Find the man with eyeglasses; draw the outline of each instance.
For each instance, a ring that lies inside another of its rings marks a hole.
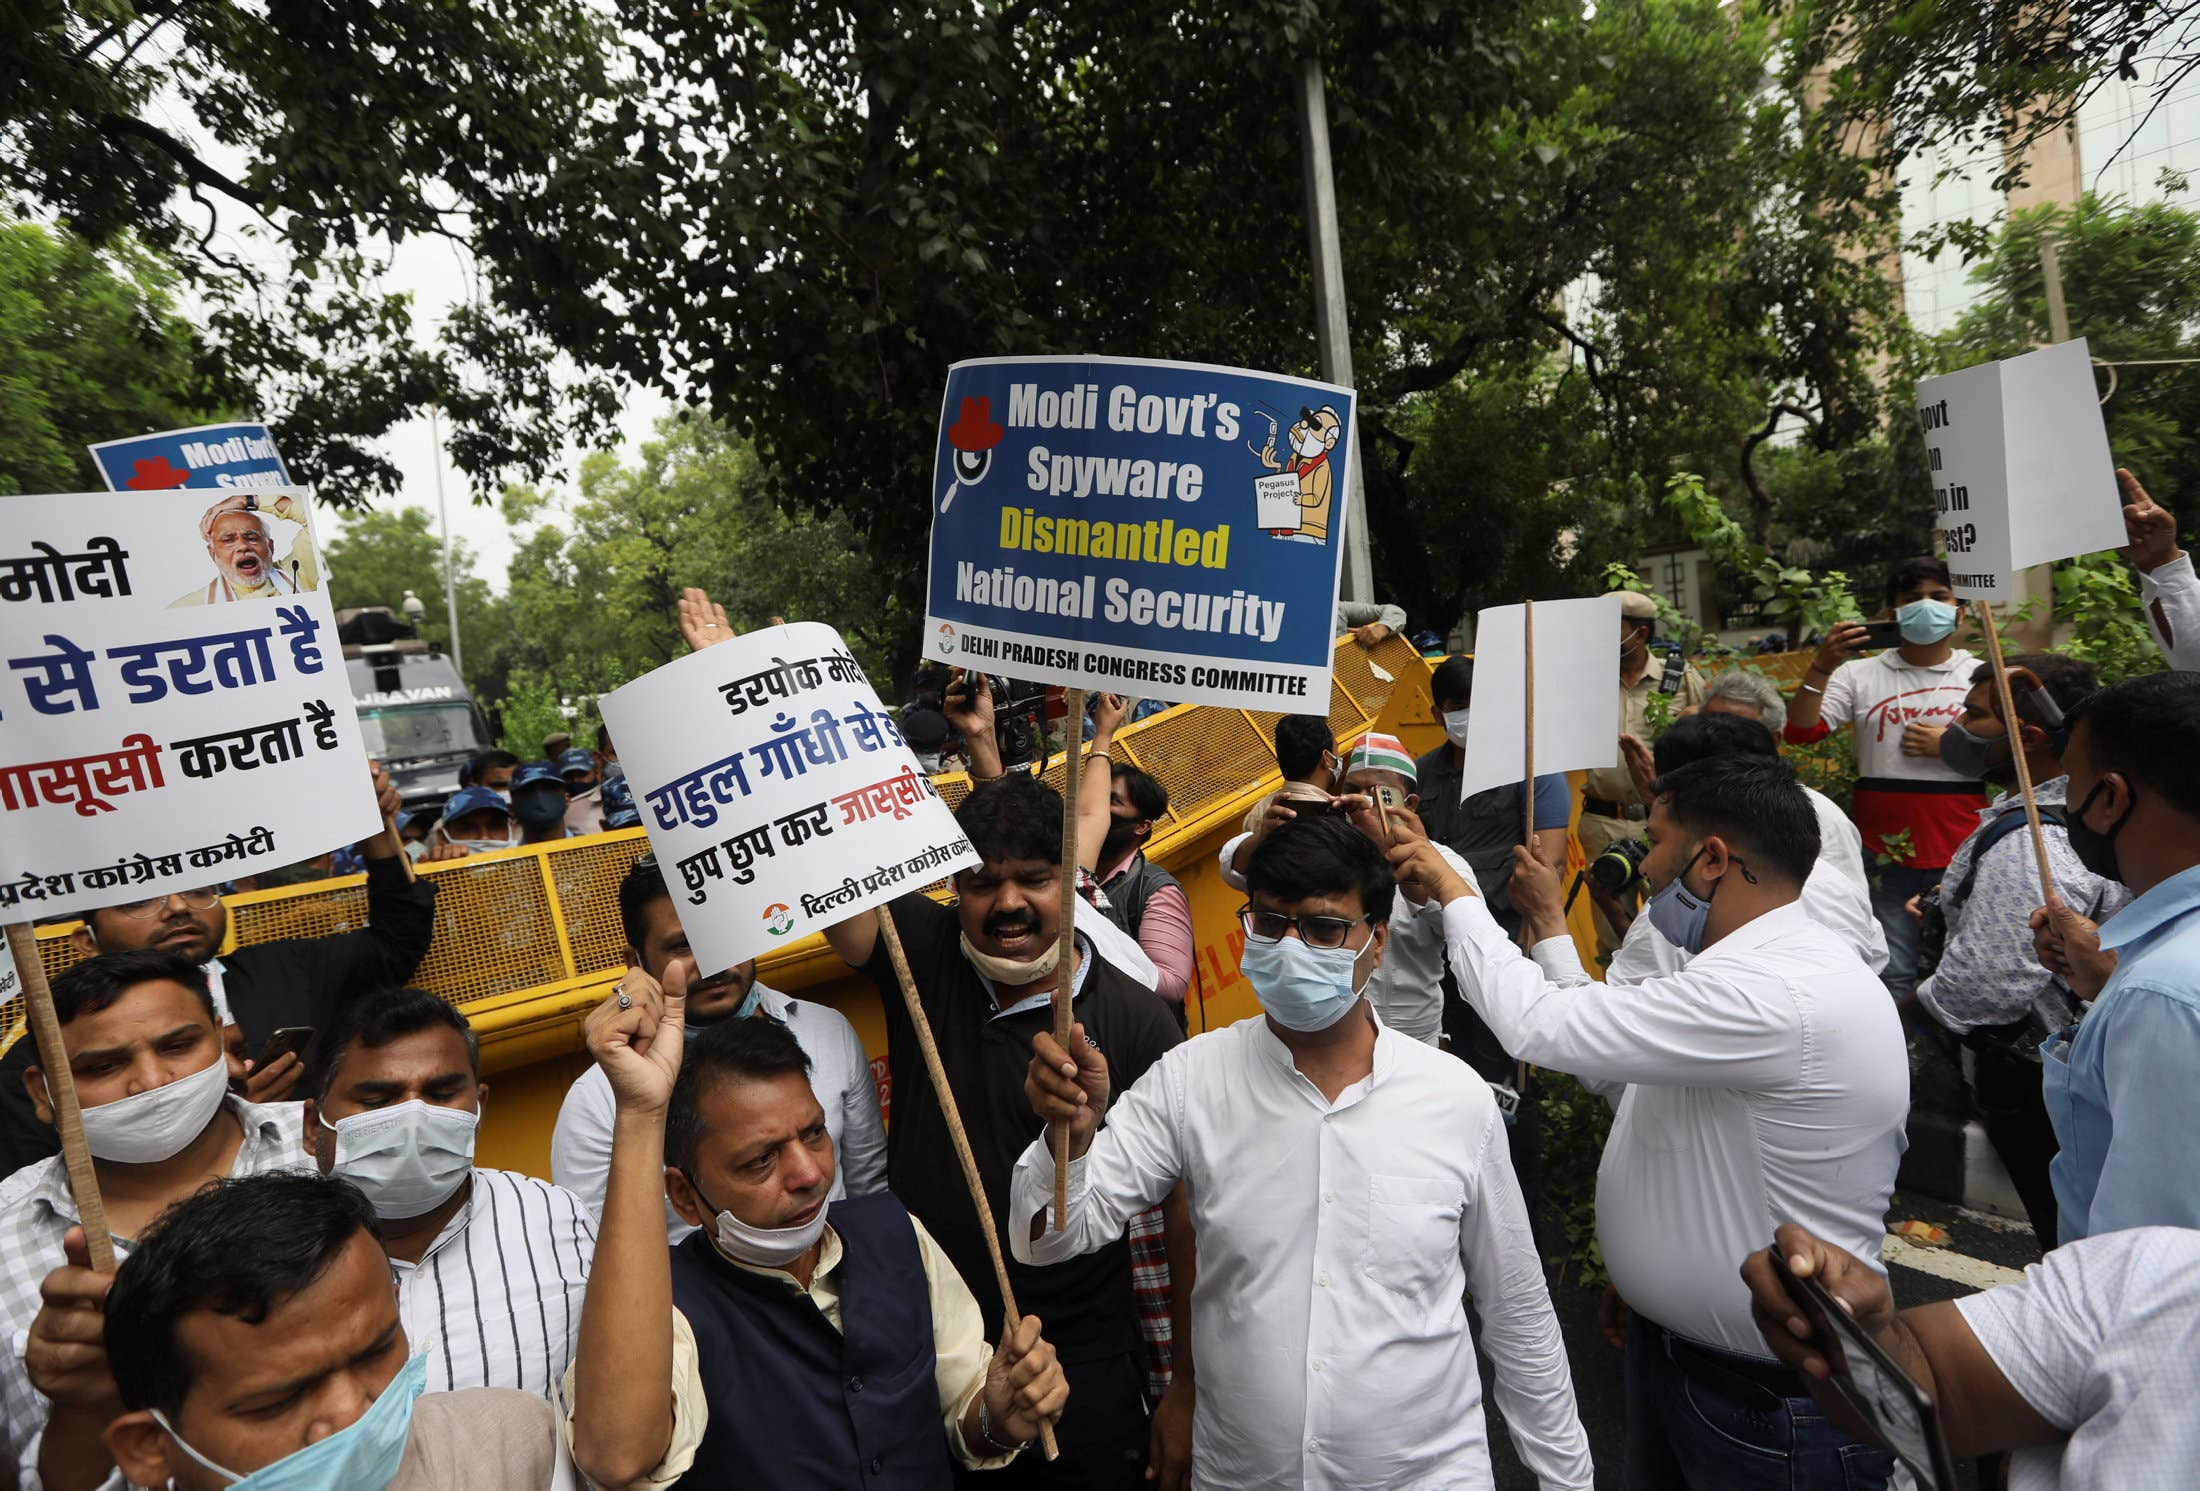
[[[1363,992],[1384,954],[1397,886],[1382,853],[1364,833],[1332,814],[1282,822],[1263,837],[1248,859],[1242,966],[1265,1012],[1174,1048],[1112,1101],[1109,1059],[1074,1031],[1069,1053],[1043,1031],[1034,1037],[1025,1088],[1037,1117],[1071,1124],[1068,1229],[1050,1230],[1053,1155],[1042,1137],[1022,1153],[1011,1188],[1009,1242],[1020,1262],[1053,1266],[1106,1245],[1132,1216],[1183,1183],[1200,1246],[1189,1319],[1199,1375],[1194,1412],[1192,1485],[1332,1488],[1491,1487],[1476,1351],[1462,1300],[1473,1295],[1496,1372],[1494,1392],[1515,1446],[1544,1489],[1590,1487],[1593,1473],[1557,1324],[1490,1088],[1456,1060],[1380,1024]]]
[[[280,1028],[325,1026],[340,1006],[373,990],[406,984],[428,950],[434,929],[434,886],[409,878],[401,841],[385,830],[360,843],[366,867],[366,924],[334,935],[256,943],[216,957],[230,930],[227,910],[213,886],[90,911],[72,937],[80,955],[149,949],[178,956],[203,967],[245,1099],[261,1104],[289,1099],[303,1072],[300,1055],[284,1053],[262,1064],[258,1056],[270,1036]],[[37,1060],[32,1040],[19,1040],[0,1061],[0,1166],[10,1172],[58,1152],[58,1139],[51,1125],[40,1121],[24,1089],[23,1072]],[[382,814],[391,818],[402,805],[399,795],[379,765],[369,767]]]
[[[1821,924],[1799,898],[1821,848],[1816,812],[1789,766],[1771,758],[1732,757],[1694,761],[1655,781],[1642,874],[1652,892],[1642,914],[1688,959],[1676,972],[1630,984],[1592,983],[1581,971],[1553,874],[1524,850],[1516,851],[1513,883],[1533,941],[1524,956],[1466,882],[1420,844],[1392,849],[1400,873],[1443,903],[1449,952],[1463,995],[1521,1059],[1572,1075],[1619,1103],[1598,1176],[1597,1238],[1617,1292],[1606,1329],[1618,1331],[1617,1300],[1626,1302],[1627,1491],[1719,1486],[1863,1491],[1887,1484],[1892,1458],[1829,1425],[1800,1374],[1768,1356],[1736,1274],[1745,1257],[1765,1245],[1774,1219],[1794,1220],[1883,1272],[1878,1256],[1908,1111],[1908,1068],[1898,1014],[1852,943]]]

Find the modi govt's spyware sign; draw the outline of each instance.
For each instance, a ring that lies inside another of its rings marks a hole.
[[[101,476],[111,490],[161,490],[179,488],[261,488],[290,485],[290,478],[266,426],[258,423],[225,423],[124,438],[88,447]]]
[[[721,970],[977,863],[977,857],[838,633],[824,624],[800,623],[760,630],[674,660],[600,699],[602,715],[619,749],[653,850],[675,897],[700,970]]]
[[[367,836],[380,826],[327,593],[321,586],[307,491],[279,487],[251,493],[153,491],[0,497],[0,920],[49,917],[201,887],[298,861]]]
[[[930,496],[933,518],[924,655],[979,671],[1183,702],[1320,714],[1327,708],[1349,445],[1355,434],[1353,392],[1330,384],[1204,364],[1052,356],[958,362],[949,371]]]

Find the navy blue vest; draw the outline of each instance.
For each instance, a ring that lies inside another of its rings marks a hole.
[[[889,1192],[832,1202],[828,1215],[844,1249],[835,1271],[843,1330],[836,1333],[810,1298],[781,1281],[749,1273],[723,1260],[704,1231],[691,1235],[672,1252],[673,1300],[693,1329],[710,1420],[684,1486],[771,1487],[778,1491],[846,1491],[856,1487],[906,1491],[949,1491],[949,1454],[934,1375],[934,1335],[926,1279],[910,1215]]]

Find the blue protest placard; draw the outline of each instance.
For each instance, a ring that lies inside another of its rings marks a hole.
[[[933,509],[925,656],[983,672],[1185,702],[1301,713],[1327,710],[1349,442],[1355,433],[1353,392],[1325,383],[1211,365],[1093,357],[974,359],[949,369],[930,497]]]
[[[255,423],[230,423],[189,428],[104,442],[88,447],[109,490],[156,490],[176,488],[248,488],[292,485],[291,480],[265,425]]]

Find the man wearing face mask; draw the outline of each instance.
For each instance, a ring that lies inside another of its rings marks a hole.
[[[1419,815],[1430,839],[1451,849],[1472,867],[1480,894],[1501,924],[1518,925],[1506,890],[1513,863],[1512,848],[1522,843],[1524,785],[1516,782],[1486,789],[1463,799],[1460,794],[1474,675],[1472,658],[1456,655],[1439,664],[1431,675],[1431,694],[1444,722],[1447,741],[1414,762],[1419,786]],[[1571,808],[1569,784],[1563,774],[1538,775],[1533,786],[1536,859],[1554,868],[1564,863]]]
[[[1243,831],[1254,834],[1291,819],[1297,802],[1327,803],[1337,789],[1341,764],[1326,717],[1314,715],[1286,715],[1277,720],[1274,731],[1274,751],[1283,782],[1279,788],[1256,803],[1243,820]]]
[[[685,1484],[825,1491],[861,1486],[947,1491],[951,1459],[966,1467],[1007,1466],[1071,1397],[1038,1316],[1027,1313],[997,1351],[989,1349],[975,1300],[930,1234],[889,1192],[831,1202],[834,1154],[801,1047],[773,1021],[722,1022],[689,1045],[684,1030],[685,965],[675,965],[665,986],[635,970],[587,1022],[587,1044],[617,1096],[617,1130],[595,1276],[584,1308],[580,1349],[566,1389],[574,1457],[594,1485],[643,1488]],[[697,1230],[669,1253],[656,1211],[666,1195]]]
[[[85,1313],[100,1322],[109,1404],[88,1435],[56,1419],[52,1430],[117,1468],[101,1490],[163,1485],[179,1491],[445,1491],[578,1491],[581,1482],[560,1442],[557,1414],[542,1397],[503,1388],[424,1393],[430,1355],[403,1328],[371,1207],[354,1187],[315,1176],[291,1174],[222,1181],[170,1209],[113,1276],[94,1276],[105,1288]],[[30,1491],[69,1491],[89,1480],[24,1480]]]
[[[824,1109],[837,1160],[831,1199],[884,1189],[886,1142],[876,1086],[863,1044],[846,1017],[829,1005],[790,997],[757,981],[754,959],[701,980],[695,976],[693,955],[674,900],[654,855],[643,855],[629,869],[618,890],[626,965],[662,983],[677,962],[689,975],[685,1022],[690,1039],[721,1022],[760,1016],[786,1026],[811,1059],[811,1082]],[[551,1138],[551,1178],[581,1198],[592,1218],[601,1215],[608,1183],[616,1107],[610,1084],[601,1066],[591,1065],[573,1084],[562,1103]],[[667,1201],[664,1209],[669,1236],[677,1244],[693,1230]]]
[[[1079,854],[1084,867],[1093,874],[1106,901],[1108,916],[1141,946],[1158,971],[1155,993],[1172,1005],[1180,1027],[1186,1026],[1184,1005],[1193,975],[1194,940],[1188,898],[1174,875],[1147,860],[1144,850],[1157,822],[1168,812],[1168,795],[1160,783],[1136,765],[1113,760],[1114,738],[1127,713],[1127,699],[1103,693],[1093,709],[1094,729],[1087,766],[1080,779]],[[1110,763],[1107,771],[1097,769],[1099,760]]]
[[[1647,742],[1657,733],[1651,723],[1654,698],[1661,718],[1666,720],[1704,705],[1705,683],[1692,665],[1661,659],[1651,649],[1657,626],[1657,604],[1648,594],[1621,590],[1620,655],[1620,733]],[[1624,764],[1587,772],[1583,779],[1583,802],[1578,834],[1585,855],[1592,862],[1619,839],[1641,839],[1648,806]],[[1609,954],[1621,939],[1600,908],[1592,910],[1600,950]]]
[[[2056,1205],[2048,1168],[2057,1146],[2043,1096],[2039,1044],[2077,1019],[2078,1005],[2067,983],[2035,960],[2026,928],[2043,898],[2022,802],[2015,789],[2009,737],[1989,668],[1980,668],[1961,716],[1940,738],[1941,758],[1953,767],[2004,787],[1945,870],[1936,911],[1946,930],[1938,965],[1916,988],[1917,1000],[1940,1024],[1962,1039],[1965,1082],[2044,1250],[2057,1246]],[[2023,742],[2056,886],[2064,900],[2098,923],[2130,901],[2128,888],[2088,871],[2071,847],[2066,821],[2068,781],[2061,757],[2069,731],[2059,720],[2097,687],[2097,674],[2089,663],[2050,654],[2026,654],[2007,659]]]
[[[255,1103],[290,1099],[303,1071],[301,1056],[285,1052],[262,1064],[259,1057],[268,1038],[285,1027],[319,1027],[347,1000],[408,979],[428,950],[434,931],[435,886],[408,876],[402,849],[385,830],[360,843],[366,870],[366,925],[328,936],[260,942],[217,956],[230,931],[228,910],[213,886],[94,909],[71,936],[81,956],[149,949],[178,955],[201,967],[243,1083],[242,1094]],[[37,1117],[22,1075],[36,1060],[35,1043],[22,1039],[0,1058],[0,1169],[12,1171],[59,1152],[53,1126]],[[381,811],[393,816],[402,804],[380,765],[369,769]]]
[[[157,1215],[213,1178],[303,1168],[299,1104],[252,1104],[230,1094],[228,1066],[205,974],[196,963],[171,953],[143,950],[101,955],[74,966],[53,980],[53,999],[76,1087],[88,1147],[118,1256],[128,1257],[136,1238]],[[33,1439],[47,1420],[47,1400],[28,1376],[24,1351],[68,1338],[71,1310],[41,1303],[41,1280],[69,1265],[63,1242],[72,1235],[81,1248],[80,1219],[58,1154],[19,1170],[0,1184],[0,1335],[10,1348],[0,1354],[0,1441],[27,1469],[41,1464]],[[34,1061],[21,1081],[42,1122],[54,1121],[41,1070]],[[88,1484],[49,1462],[55,1485]]]
[[[1541,905],[1529,925],[1536,957],[1523,956],[1471,889],[1436,856],[1410,844],[1391,851],[1402,881],[1417,880],[1444,904],[1450,951],[1465,996],[1521,1059],[1571,1074],[1619,1102],[1597,1180],[1597,1237],[1615,1288],[1626,1304],[1628,1491],[1767,1484],[1776,1465],[1783,1485],[1851,1491],[1885,1485],[1893,1462],[1828,1427],[1801,1377],[1768,1357],[1735,1272],[1764,1242],[1768,1218],[1790,1217],[1876,1266],[1908,1113],[1908,1070],[1899,1016],[1851,945],[1816,923],[1799,898],[1819,856],[1816,814],[1789,767],[1773,759],[1701,760],[1658,780],[1648,825],[1646,918],[1689,959],[1676,973],[1625,986],[1591,982],[1581,970],[1561,915]]]
[[[594,1243],[593,1220],[573,1193],[523,1174],[474,1167],[475,1139],[488,1086],[479,1080],[476,1040],[464,1017],[442,999],[419,989],[391,989],[354,1003],[319,1037],[304,1118],[305,1145],[323,1174],[346,1180],[367,1195],[397,1279],[400,1312],[408,1339],[428,1355],[427,1392],[486,1386],[511,1387],[552,1399],[572,1356]]]
[[[1864,658],[1868,629],[1863,621],[1838,624],[1828,633],[1789,703],[1785,739],[1792,744],[1809,744],[1850,725],[1860,776],[1851,801],[1867,854],[1886,857],[1874,872],[1873,901],[1891,954],[1882,979],[1896,999],[1907,999],[1916,979],[1917,923],[1907,910],[1909,901],[1941,880],[1953,851],[1972,830],[1986,801],[1977,780],[1944,763],[1938,745],[1945,726],[1960,716],[1979,659],[1949,642],[1961,617],[1943,560],[1921,557],[1896,568],[1885,587],[1889,614],[1900,625],[1900,645]]]
[[[983,862],[956,875],[952,910],[919,893],[899,897],[890,909],[964,1121],[997,1228],[1007,1228],[1009,1183],[1017,1158],[1042,1128],[1020,1096],[1032,1036],[1051,1024],[1051,992],[1067,975],[1077,1017],[1119,1071],[1141,1073],[1184,1038],[1166,1004],[1125,968],[1112,943],[1138,947],[1097,913],[1080,913],[1073,968],[1058,965],[1062,802],[1059,794],[1031,776],[1013,772],[974,790],[957,809],[957,823]],[[1008,1264],[1018,1305],[1044,1319],[1077,1403],[1060,1428],[1062,1458],[1052,1464],[1032,1455],[984,1485],[996,1487],[1140,1488],[1149,1452],[1143,1347],[1128,1248],[1120,1228],[1114,1241],[1073,1265],[1043,1270]],[[889,1178],[894,1192],[937,1240],[981,1304],[988,1338],[998,1341],[1003,1315],[990,1261],[876,918],[866,914],[825,929],[834,951],[878,986],[886,1022],[895,1117],[888,1135]],[[1170,1210],[1168,1246],[1173,1275],[1185,1235]]]
[[[1491,1478],[1478,1369],[1462,1299],[1474,1295],[1509,1434],[1544,1491],[1591,1486],[1593,1473],[1554,1313],[1507,1155],[1502,1121],[1488,1087],[1444,1055],[1380,1025],[1363,993],[1383,955],[1396,887],[1381,852],[1353,825],[1328,816],[1285,823],[1263,839],[1248,863],[1242,965],[1264,1013],[1182,1045],[1122,1090],[1106,1054],[1074,1033],[1069,1053],[1038,1031],[1024,1082],[1036,1117],[1071,1125],[1070,1224],[1058,1233],[1048,1222],[1056,1166],[1042,1135],[1017,1162],[1008,1239],[1019,1261],[1061,1268],[1116,1236],[1126,1218],[1184,1184],[1201,1247],[1189,1321],[1201,1379],[1194,1411],[1192,1485],[1331,1488],[1490,1487]]]
[[[448,799],[429,837],[430,847],[425,858],[430,862],[441,862],[513,847],[520,842],[508,797],[490,788],[477,785],[463,788]]]
[[[531,845],[560,842],[577,832],[568,826],[567,816],[571,803],[567,784],[550,761],[539,761],[525,764],[513,778],[511,798],[511,816],[519,831],[519,843]]]
[[[2200,1145],[2195,1145],[2195,1073],[2200,1073],[2200,752],[2200,675],[2160,672],[2105,688],[2067,711],[2068,846],[2089,871],[2127,885],[2136,897],[2098,930],[2100,947],[2116,955],[2116,967],[2081,1023],[2047,1042],[2041,1049],[2046,1103],[2061,1150],[2050,1166],[2064,1244],[2120,1228],[2150,1225],[2200,1227]],[[2064,891],[2049,913],[2083,921]]]

